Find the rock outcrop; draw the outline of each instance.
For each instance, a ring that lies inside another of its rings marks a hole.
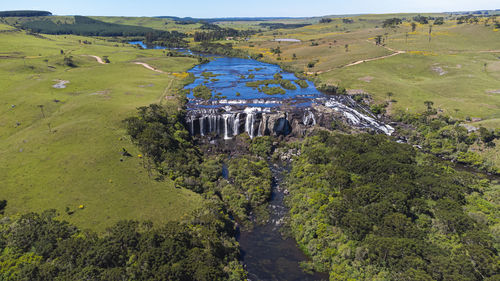
[[[308,104],[291,106],[284,103],[270,107],[265,104],[246,104],[243,99],[240,103],[234,102],[230,105],[205,107],[198,106],[188,110],[186,123],[191,134],[197,136],[216,136],[228,140],[242,133],[246,133],[252,138],[259,136],[272,135],[277,136],[284,135],[304,136],[308,130],[316,126],[329,127],[334,120],[340,120],[351,126],[362,129],[373,130],[390,135],[395,129],[379,121],[366,110],[357,104],[349,96],[337,96],[323,99],[316,99]]]

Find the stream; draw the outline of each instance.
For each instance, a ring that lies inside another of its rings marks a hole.
[[[250,231],[241,232],[238,238],[240,244],[243,261],[249,274],[248,279],[252,281],[261,280],[313,281],[316,280],[328,280],[328,274],[322,273],[307,274],[300,268],[300,262],[309,260],[298,247],[295,240],[291,238],[284,238],[281,234],[281,226],[288,211],[284,203],[285,193],[285,188],[281,186],[283,178],[288,171],[284,166],[272,165],[270,167],[273,176],[272,191],[271,199],[269,205],[270,218],[268,223],[264,225],[257,225]]]

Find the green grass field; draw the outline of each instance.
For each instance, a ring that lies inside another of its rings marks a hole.
[[[134,114],[136,107],[158,102],[166,95],[173,95],[174,89],[184,83],[175,76],[157,73],[130,62],[154,58],[161,62],[160,69],[166,71],[184,71],[195,65],[196,59],[162,57],[162,51],[142,50],[127,46],[118,46],[98,39],[72,36],[47,36],[43,39],[27,35],[23,32],[0,33],[0,144],[0,198],[8,200],[6,214],[12,214],[56,208],[62,217],[82,227],[101,231],[120,219],[136,219],[160,222],[179,219],[195,208],[201,201],[200,196],[189,191],[175,188],[171,182],[158,182],[149,178],[135,145],[127,138],[121,121]],[[67,54],[71,54],[78,67],[70,68],[62,64],[64,56],[60,54],[61,48]],[[80,55],[108,56],[111,64],[101,65],[93,58]],[[54,89],[55,80],[69,81],[66,89]],[[177,109],[176,98],[162,101]],[[127,149],[133,157],[121,156],[122,148]],[[87,40],[94,43],[90,45],[80,44],[78,40]],[[65,213],[66,206],[75,213],[70,216]],[[0,30],[9,28],[0,25]]]

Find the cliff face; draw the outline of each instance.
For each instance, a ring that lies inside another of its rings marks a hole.
[[[186,123],[191,134],[197,136],[214,136],[228,140],[242,133],[246,133],[252,138],[265,135],[284,136],[291,135],[299,137],[304,136],[308,130],[316,126],[330,128],[333,121],[338,120],[358,129],[374,130],[381,133],[392,134],[393,128],[378,121],[366,110],[356,104],[353,100],[346,96],[338,96],[317,100],[305,105],[288,105],[284,103],[270,107],[268,106],[247,105],[243,102],[237,104],[206,108],[201,107],[193,107],[188,111]]]

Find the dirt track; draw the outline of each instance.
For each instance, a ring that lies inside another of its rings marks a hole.
[[[168,74],[168,73],[153,67],[151,65],[141,62],[134,62],[134,64],[141,65],[146,68],[148,69],[159,73]]]
[[[82,55],[84,56],[91,57],[97,60],[98,63],[102,64],[106,64],[107,63],[103,61],[102,58],[99,57],[94,55]]]

